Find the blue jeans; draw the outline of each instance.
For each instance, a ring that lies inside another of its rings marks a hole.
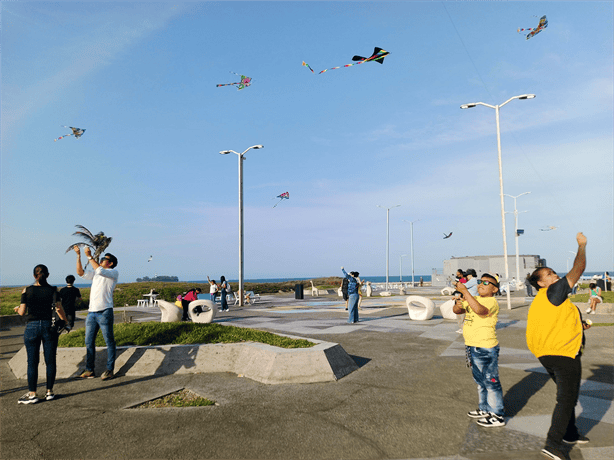
[[[348,323],[354,323],[359,321],[358,313],[358,309],[359,293],[349,294],[348,308],[349,312],[349,316]]]
[[[30,392],[36,392],[37,387],[39,360],[40,362],[40,347],[42,342],[46,369],[46,384],[48,391],[53,389],[56,376],[56,357],[58,338],[57,334],[52,333],[50,329],[51,324],[51,320],[28,321],[24,333],[24,342],[27,353],[27,371],[28,387]]]
[[[478,386],[479,404],[479,409],[483,411],[495,413],[496,415],[503,416],[504,412],[503,395],[498,373],[498,367],[499,345],[492,348],[470,347],[470,358],[473,377]]]
[[[116,358],[116,347],[113,328],[114,316],[112,307],[104,310],[97,312],[88,312],[86,319],[86,332],[85,336],[86,352],[86,370],[94,372],[95,368],[95,339],[100,329],[107,347],[107,370],[113,372]]]
[[[227,291],[224,289],[222,289],[221,292],[221,306],[222,310],[228,310],[227,295]]]

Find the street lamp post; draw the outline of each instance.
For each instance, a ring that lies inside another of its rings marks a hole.
[[[401,255],[400,256],[400,283],[402,283],[402,258],[407,256],[407,254],[403,254]]]
[[[415,287],[414,278],[414,259],[413,238],[413,225],[414,223],[419,221],[420,219],[413,221],[402,220],[406,222],[410,223],[411,253],[412,267],[412,288]]]
[[[397,207],[399,207],[402,205],[397,205],[387,208],[383,206],[377,205],[377,207],[379,207],[383,208],[387,210],[387,230],[386,251],[386,291],[388,291],[389,277],[389,213],[390,209]]]
[[[526,194],[530,194],[532,192],[525,192],[517,196],[513,196],[506,194],[504,195],[514,199],[514,212],[513,212],[515,219],[515,238],[516,260],[516,291],[518,288],[518,284],[520,281],[519,258],[519,246],[518,241],[519,237],[518,228],[518,216],[519,212],[517,211],[516,202],[517,198],[521,196]],[[520,211],[523,212],[528,212],[526,211]]]
[[[499,109],[514,99],[531,99],[537,97],[533,94],[526,94],[524,95],[514,96],[503,103],[495,106],[481,102],[478,102],[461,105],[460,108],[463,109],[472,108],[478,105],[480,105],[495,109],[496,113],[497,142],[498,150],[499,179],[500,187],[501,216],[502,220],[502,230],[504,257],[505,275],[508,285],[506,296],[507,300],[507,308],[511,310],[511,304],[509,284],[509,276],[508,259],[506,239],[505,219],[503,185],[501,151],[499,113]]]
[[[238,156],[239,195],[239,204],[240,250],[239,273],[239,305],[244,307],[244,223],[243,200],[243,162],[245,159],[244,155],[251,149],[260,149],[265,147],[262,145],[255,145],[250,147],[241,153],[236,152],[232,150],[226,150],[218,152],[223,155],[233,153]]]

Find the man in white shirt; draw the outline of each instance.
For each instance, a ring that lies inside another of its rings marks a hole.
[[[86,246],[84,251],[93,270],[85,272],[82,266],[79,247],[75,245],[74,249],[77,254],[76,269],[78,275],[84,279],[92,280],[88,312],[86,319],[86,332],[85,336],[86,350],[86,368],[79,378],[95,378],[95,353],[96,349],[95,342],[98,330],[102,331],[103,338],[107,346],[107,368],[101,376],[102,381],[114,377],[114,368],[116,357],[116,347],[113,328],[114,319],[113,308],[113,292],[118,281],[119,273],[115,268],[118,262],[116,257],[109,253],[105,254],[99,263],[92,257],[90,248]]]

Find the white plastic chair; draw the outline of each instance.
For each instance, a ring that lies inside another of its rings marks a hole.
[[[148,300],[140,299],[138,300],[137,301],[137,308],[141,308],[142,307],[144,308],[148,306]]]

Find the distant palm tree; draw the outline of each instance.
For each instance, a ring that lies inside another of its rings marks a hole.
[[[108,247],[113,238],[105,236],[103,232],[100,232],[94,236],[86,227],[77,224],[76,227],[84,231],[78,231],[72,234],[74,235],[78,235],[87,241],[71,244],[66,251],[66,253],[74,249],[75,246],[83,247],[84,246],[88,246],[94,251],[93,256],[94,260],[98,263],[100,257]],[[85,267],[90,263],[88,262]]]

